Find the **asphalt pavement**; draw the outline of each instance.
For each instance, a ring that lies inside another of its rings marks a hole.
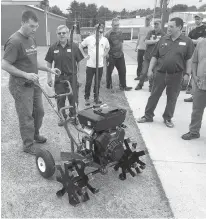
[[[199,139],[188,141],[181,140],[181,135],[189,131],[188,130],[190,122],[192,109],[192,103],[185,103],[183,98],[191,97],[181,90],[176,106],[176,108],[173,120],[175,127],[172,129],[166,127],[163,122],[162,115],[164,111],[166,102],[166,94],[164,92],[155,111],[154,123],[137,124],[143,138],[163,187],[175,217],[178,218],[206,218],[206,137],[206,113],[204,113],[202,126]],[[150,94],[148,90],[148,82],[146,82],[142,90],[138,91],[133,90],[125,93],[131,109],[135,118],[136,119],[144,115],[144,111],[148,98]],[[136,59],[137,53],[134,51],[135,47],[135,42],[128,41],[124,43],[125,56],[127,67],[127,85],[135,87],[137,85],[137,81],[135,81],[137,64]]]
[[[90,199],[87,203],[82,203],[75,208],[69,205],[67,195],[61,198],[57,198],[56,193],[63,186],[53,179],[47,180],[40,176],[35,163],[35,157],[22,152],[22,144],[19,132],[18,122],[13,99],[8,90],[8,73],[2,71],[1,74],[1,217],[4,218],[172,218],[173,214],[161,183],[149,155],[144,156],[142,159],[146,164],[146,169],[140,174],[133,178],[129,174],[126,181],[120,181],[118,178],[119,173],[110,168],[107,175],[103,175],[97,174],[90,183],[101,190],[95,195],[89,193]],[[114,92],[108,91],[105,87],[105,78],[102,79],[102,83],[100,95],[104,102],[116,106],[125,108],[127,112],[126,124],[129,129],[125,131],[138,143],[138,150],[147,150],[139,130],[135,122],[133,114],[129,106],[126,98],[124,92],[120,92],[118,86],[118,77],[114,73],[113,80],[115,87]],[[40,145],[36,144],[35,147],[39,147],[52,151],[53,148],[57,148],[62,151],[70,151],[70,142],[64,128],[57,126],[57,117],[45,98],[43,98],[45,113],[41,134],[45,135],[49,139],[45,145]],[[85,83],[85,63],[82,62],[79,79],[81,84],[80,91],[80,109],[84,108],[83,92]],[[43,62],[47,48],[39,47],[38,52],[39,61]],[[40,83],[44,86],[46,82],[46,73],[40,72]]]

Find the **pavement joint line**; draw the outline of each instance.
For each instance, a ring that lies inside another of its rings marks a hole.
[[[170,163],[174,163],[189,164],[193,164],[202,165],[206,165],[206,163],[202,162],[190,162],[184,161],[186,162],[182,161],[177,161],[173,160],[175,161],[169,160],[171,161],[167,160],[169,161],[165,160],[157,160],[153,159],[154,162],[161,162]]]

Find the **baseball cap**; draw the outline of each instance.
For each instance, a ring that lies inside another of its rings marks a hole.
[[[204,18],[204,15],[201,13],[196,14],[194,17],[198,17],[202,19]]]

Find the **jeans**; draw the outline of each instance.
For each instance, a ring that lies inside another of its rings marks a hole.
[[[34,85],[29,86],[25,86],[24,82],[26,81],[16,77],[10,76],[9,87],[10,92],[13,97],[15,101],[15,106],[19,121],[19,124],[21,137],[23,141],[23,146],[26,147],[30,146],[33,144],[34,138],[35,135],[39,135],[39,131],[41,127],[44,115],[44,112],[42,98],[42,92],[40,88]]]
[[[137,70],[137,77],[139,77],[141,75],[143,62],[144,60],[144,56],[145,50],[138,49],[137,60],[138,65]]]
[[[98,85],[97,87],[96,74],[96,68],[87,67],[86,70],[86,77],[85,94],[85,99],[89,99],[90,95],[91,88],[93,79],[93,76],[95,81],[94,83],[93,94],[94,92],[94,97],[95,101],[97,99],[99,94],[100,84],[103,72],[103,67],[99,68],[98,69]]]
[[[120,87],[125,88],[126,86],[126,68],[124,56],[123,56],[119,58],[115,58],[110,55],[109,58],[109,65],[107,66],[106,83],[107,88],[111,88],[112,86],[112,77],[111,77],[114,67],[116,67],[118,71],[119,79],[119,81]]]
[[[150,62],[150,61],[149,59],[145,59],[143,62],[143,64],[140,78],[138,86],[139,85],[141,87],[143,86],[146,78],[147,78],[147,74]],[[152,87],[153,81],[154,74],[153,76],[149,81],[149,87]]]
[[[165,110],[163,116],[164,119],[169,120],[172,118],[175,110],[176,102],[180,92],[182,79],[183,78],[183,74],[179,73],[171,74],[161,73],[157,72],[155,77],[154,80],[152,89],[151,94],[148,100],[145,111],[145,117],[151,120],[154,116],[154,111],[163,92],[166,87],[166,89],[167,101]]]
[[[200,130],[202,121],[203,114],[206,107],[206,90],[200,90],[196,85],[192,87],[194,88],[195,87],[194,91],[193,100],[193,109],[191,117],[191,122],[189,128],[191,133],[198,134]]]
[[[57,95],[60,94],[69,93],[69,89],[67,85],[67,84],[62,83],[59,81],[64,80],[68,80],[72,87],[72,75],[60,75],[60,76],[55,78],[55,82],[54,86],[55,92]],[[76,104],[78,104],[78,100],[79,86],[77,81],[77,77],[75,74],[75,81],[76,97],[73,95],[67,97],[70,105],[73,106],[75,101]],[[62,107],[65,107],[66,96],[62,96],[64,97],[58,97],[57,100],[57,104],[58,110],[59,112]],[[70,109],[70,114],[71,116],[75,113],[73,108]],[[67,116],[65,110],[63,110],[62,113],[65,119]]]

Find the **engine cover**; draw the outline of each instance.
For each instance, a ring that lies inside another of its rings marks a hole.
[[[94,152],[96,159],[94,160],[100,164],[106,165],[107,164],[111,162],[118,161],[120,160],[124,153],[124,149],[123,144],[125,133],[124,129],[120,128],[116,129],[115,129],[109,132],[104,132],[100,134],[97,137],[94,142]]]
[[[83,110],[78,113],[78,117],[79,121],[82,126],[86,126],[93,129],[98,132],[100,131],[104,131],[109,129],[116,128],[116,126],[120,126],[124,121],[126,116],[126,111],[125,109],[113,108],[109,107],[105,109],[103,108],[98,109],[88,108]]]

